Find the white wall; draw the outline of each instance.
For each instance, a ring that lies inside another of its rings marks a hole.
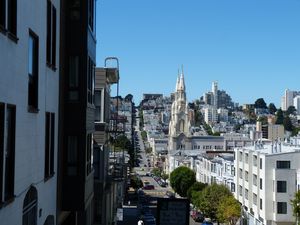
[[[22,218],[23,202],[28,189],[33,185],[38,190],[38,212],[41,208],[42,215],[37,218],[38,224],[44,224],[45,220],[48,215],[56,216],[56,201],[57,145],[58,123],[58,113],[59,69],[53,71],[46,66],[46,37],[47,1],[31,0],[29,4],[27,1],[17,1],[17,31],[18,43],[11,41],[7,36],[0,33],[0,102],[2,102],[16,105],[16,129],[15,152],[15,187],[14,192],[16,196],[13,202],[0,209],[0,220],[2,225],[18,225],[22,224]],[[28,87],[28,50],[29,28],[39,36],[39,90],[38,113],[30,113],[27,111]],[[44,180],[45,123],[45,122],[45,111],[55,112],[55,162],[54,169],[55,175],[45,183]],[[56,67],[59,68],[59,0],[50,1],[55,5],[57,12],[56,63]]]

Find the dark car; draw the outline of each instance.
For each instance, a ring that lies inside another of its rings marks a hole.
[[[213,223],[208,221],[205,221],[201,224],[204,225],[213,225]]]
[[[191,216],[195,222],[203,222],[205,218],[204,217],[202,213],[198,211],[193,211]]]
[[[144,186],[143,189],[146,190],[151,190],[155,189],[154,185],[149,185],[151,184]]]

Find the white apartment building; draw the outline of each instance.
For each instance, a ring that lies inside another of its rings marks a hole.
[[[296,92],[295,91],[291,91],[288,89],[286,89],[283,97],[282,98],[281,107],[283,111],[285,111],[291,106],[293,106],[293,102],[294,104],[293,100],[295,96]]]
[[[300,167],[300,148],[289,146],[279,143],[267,145],[257,144],[254,146],[235,149],[235,159],[234,163],[235,169],[235,184],[236,188],[235,195],[236,199],[242,204],[244,212],[244,216],[249,225],[258,224],[263,225],[280,225],[295,224],[295,219],[293,216],[290,200],[293,199],[296,189],[297,171]]]
[[[228,122],[229,117],[228,116],[228,112],[229,112],[228,110],[223,108],[220,108],[217,110],[219,121],[224,122]]]
[[[202,112],[204,113],[204,119],[207,124],[213,124],[218,122],[217,108],[213,106],[208,105],[204,108],[203,108]]]
[[[58,128],[59,77],[59,40],[60,0],[43,1],[37,0],[26,1],[8,0],[1,0],[0,33],[0,165],[0,225],[40,225],[44,224],[51,225],[56,224],[57,202],[57,162]]]
[[[294,106],[297,111],[296,112],[299,116],[300,114],[300,95],[299,95],[295,97],[293,101],[294,101]]]
[[[195,161],[195,165],[194,169],[196,173],[196,180],[203,183],[212,184],[212,183],[223,184],[228,187],[228,189],[232,191],[233,192],[235,191],[234,176],[234,165],[233,158],[232,154],[223,154],[215,157],[207,155],[199,156],[198,157]]]

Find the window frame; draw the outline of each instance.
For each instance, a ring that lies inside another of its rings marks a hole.
[[[0,169],[0,205],[4,203],[9,203],[13,201],[15,197],[14,193],[15,181],[15,149],[16,127],[16,106],[11,104],[0,103],[0,125],[2,124],[0,132],[0,164],[2,165]]]
[[[287,181],[279,180],[277,180],[276,185],[277,186],[276,189],[277,193],[287,193]]]
[[[51,2],[51,0],[47,0],[47,26],[46,45],[46,63],[48,67],[54,70],[56,70],[56,39],[57,19],[57,12],[55,7]]]
[[[30,47],[29,42],[28,43],[28,112],[35,113],[39,112],[38,105],[38,99],[39,101],[38,94],[39,90],[38,85],[39,79],[39,38],[30,28],[29,30],[29,36],[28,42],[31,39],[33,40],[32,59],[32,74],[30,74],[30,64],[29,66],[30,60]]]
[[[55,113],[46,112],[45,115],[45,158],[44,177],[45,181],[54,176],[54,164],[55,144]]]
[[[287,202],[277,202],[277,212],[276,210],[277,214],[283,214],[283,215],[287,214]],[[279,207],[280,206],[282,207]]]

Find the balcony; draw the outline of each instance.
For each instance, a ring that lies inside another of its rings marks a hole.
[[[109,84],[113,84],[118,83],[119,79],[119,72],[118,68],[106,68],[106,73],[107,81]]]

